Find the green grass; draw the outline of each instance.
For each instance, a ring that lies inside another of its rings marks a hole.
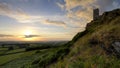
[[[53,62],[59,59],[62,59],[63,57],[66,53],[68,49],[65,48],[65,47],[62,47],[58,48],[52,48],[48,49],[38,50],[33,51],[24,53],[25,54],[21,53],[13,55],[11,55],[0,57],[1,59],[0,58],[1,62],[3,63],[8,62],[10,63],[7,63],[1,67],[10,68],[22,68],[20,67],[29,68],[35,68],[40,67],[41,68],[51,63],[52,62]],[[4,62],[2,61],[1,58],[2,59],[6,61]],[[8,61],[13,60],[10,62]],[[34,53],[31,53],[32,52]],[[9,59],[6,59],[7,58]]]
[[[115,57],[109,58],[108,57],[106,58],[105,56],[101,56],[95,55],[97,56],[92,56],[86,59],[82,57],[83,58],[79,58],[75,60],[74,61],[69,63],[68,68],[116,68],[120,67],[120,60],[116,59]]]
[[[8,48],[4,48],[0,47],[0,55],[3,54],[5,54],[8,50]]]
[[[8,48],[4,48],[0,47],[0,51],[3,50],[8,50]]]
[[[28,54],[24,54],[24,57],[20,55],[22,57],[12,60],[11,62],[7,63],[3,66],[1,67],[6,68],[20,68],[29,64],[30,64],[38,58],[42,56],[47,53],[46,51],[48,50],[39,50],[41,51],[38,50],[36,51],[31,51],[34,52],[32,55],[30,53],[32,52],[26,53]]]
[[[41,65],[41,67],[42,67],[47,64],[48,64],[54,60],[58,60],[57,59],[59,56],[60,54],[61,56],[65,54],[66,53],[63,53],[67,51],[63,51],[66,49],[62,47],[60,48],[51,48],[39,50],[35,50],[23,52],[24,51],[26,50],[24,49],[17,49],[8,51],[4,54],[9,54],[7,55],[0,56],[0,65],[2,65],[2,67],[6,67],[11,68],[9,67],[14,68],[24,66],[24,67],[28,67],[28,65],[30,65],[34,67],[36,64],[34,64],[36,61],[40,61],[37,63],[37,65]],[[16,52],[20,52],[21,53],[16,53]],[[16,54],[11,54],[11,53],[15,53]]]
[[[0,51],[0,55],[3,54],[7,53],[5,52],[7,51]]]
[[[25,51],[25,48],[21,48],[23,49],[19,49],[11,50],[5,53],[7,54],[12,53],[21,52]]]
[[[63,58],[63,55],[64,57],[67,53],[68,51],[69,50],[64,47],[60,47],[58,48],[52,48],[47,50],[43,53],[30,63],[29,64],[24,66],[24,68],[38,68],[36,67],[40,68],[43,68],[48,65],[58,60]]]
[[[0,65],[4,64],[11,61],[16,59],[21,58],[28,56],[30,56],[36,52],[37,51],[28,51],[30,52],[25,52],[14,54],[7,55],[3,56],[0,56]]]

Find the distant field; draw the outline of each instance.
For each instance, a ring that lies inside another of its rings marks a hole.
[[[45,65],[46,65],[58,59],[57,58],[63,58],[58,56],[62,56],[66,54],[62,52],[64,52],[64,48],[47,48],[49,49],[44,49],[36,50],[28,51],[19,53],[6,55],[2,56],[0,56],[0,68],[32,68],[30,67],[35,68],[36,68],[36,66],[41,68],[42,67]],[[17,50],[13,50],[9,51],[9,53],[13,53],[25,50],[23,49],[19,49]]]
[[[25,48],[21,48],[23,49],[17,49],[11,50],[5,53],[7,54],[12,53],[21,52],[25,51]]]
[[[0,55],[3,54],[5,54],[6,51],[0,51]]]
[[[4,50],[8,50],[8,48],[4,48],[0,47],[0,51]]]
[[[0,55],[3,54],[5,54],[7,52],[8,48],[4,48],[0,47]]]
[[[65,50],[57,47],[60,47],[58,46],[51,46],[52,44],[51,45],[39,46],[40,45],[25,47],[27,48],[17,48],[16,46],[14,47],[15,46],[11,47],[7,47],[6,45],[6,49],[4,46],[4,48],[0,47],[0,68],[30,68],[31,65],[33,68],[36,68],[36,66],[39,67],[43,67],[45,65],[49,64],[49,63],[54,61],[57,60],[57,57],[58,59],[60,54],[61,56],[65,54],[61,52]]]
[[[31,53],[31,55],[27,55],[23,57],[23,55],[25,55],[26,53],[23,54],[21,55],[20,55],[20,57],[16,59],[13,59],[11,62],[6,63],[4,66],[2,66],[3,68],[20,68],[25,65],[31,64],[33,61],[35,61],[36,59],[39,59],[41,57],[45,56],[46,54],[48,54],[49,52],[45,52],[49,50],[40,50],[40,51],[38,51],[39,53],[36,53],[36,51],[31,51],[31,52],[29,52],[29,53]],[[28,52],[27,53],[28,53]],[[31,52],[32,52],[32,53]]]
[[[13,54],[2,56],[0,56],[0,65],[4,64],[11,61],[16,59],[25,57],[30,56],[36,52],[35,50],[33,51],[25,52]]]

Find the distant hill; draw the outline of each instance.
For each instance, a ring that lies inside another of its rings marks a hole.
[[[120,34],[120,9],[115,9],[115,10],[107,12],[104,13],[95,20],[93,20],[89,23],[87,24],[86,29],[85,31],[81,32],[78,33],[71,41],[66,44],[70,50],[69,54],[65,56],[63,60],[60,60],[56,63],[50,65],[49,67],[52,68],[119,68],[120,66]]]

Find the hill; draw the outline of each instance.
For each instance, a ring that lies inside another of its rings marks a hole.
[[[80,32],[74,37],[72,41],[71,41],[67,44],[66,45],[70,50],[69,54],[64,57],[64,59],[60,60],[56,63],[49,65],[49,68],[119,68],[120,66],[120,34],[120,9],[115,9],[115,10],[103,13],[102,15],[97,18],[99,19],[93,20],[87,24],[86,29],[85,31],[81,32]]]

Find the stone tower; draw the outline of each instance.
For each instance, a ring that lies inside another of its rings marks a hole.
[[[99,9],[97,8],[98,9],[93,9],[93,20],[94,20],[98,19],[99,15]]]

